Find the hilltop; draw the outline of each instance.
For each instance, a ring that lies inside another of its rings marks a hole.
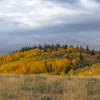
[[[40,46],[42,45],[31,47],[25,47],[18,51],[8,54],[9,55],[0,56],[0,73],[3,74],[43,74],[60,75],[76,75],[80,76],[89,75],[100,75],[100,51],[90,50],[88,46],[86,48],[73,46],[64,45],[62,46],[58,44],[56,45],[48,45]]]

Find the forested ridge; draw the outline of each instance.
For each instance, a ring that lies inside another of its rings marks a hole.
[[[19,50],[20,51],[13,52],[7,55],[1,56],[0,57],[0,73],[3,74],[39,74],[43,74],[60,75],[76,75],[80,76],[89,75],[100,75],[100,51],[93,50],[89,49],[89,47],[84,48],[81,46],[76,46],[70,45],[72,46],[64,45],[58,45],[60,44],[53,45],[49,45],[45,44],[43,47],[42,45],[31,47],[25,47]]]

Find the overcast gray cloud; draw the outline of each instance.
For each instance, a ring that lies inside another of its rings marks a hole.
[[[21,45],[31,43],[42,43],[39,41],[51,41],[58,42],[57,39],[58,38],[60,42],[65,42],[63,43],[70,41],[69,44],[72,43],[79,43],[88,44],[92,46],[92,47],[96,47],[100,49],[99,47],[100,45],[100,13],[100,0],[0,0],[0,43],[1,47],[0,51],[4,51],[3,50],[7,52],[7,50],[10,51],[6,48],[12,49],[12,45],[14,50],[14,48],[16,48]],[[11,44],[11,48],[10,46]]]

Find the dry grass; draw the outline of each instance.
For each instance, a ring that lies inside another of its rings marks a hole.
[[[0,75],[0,100],[100,100],[100,78],[98,77],[80,77],[82,78],[76,77],[70,77],[54,76],[36,75],[4,75]]]

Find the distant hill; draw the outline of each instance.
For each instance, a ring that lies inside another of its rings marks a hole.
[[[33,38],[33,37],[27,41],[26,39],[24,42],[24,40],[20,42],[16,43],[11,42],[11,43],[3,45],[3,42],[1,45],[0,51],[0,55],[4,55],[9,53],[10,52],[21,49],[23,47],[27,46],[31,46],[40,45],[38,44],[44,45],[45,43],[48,44],[58,44],[63,45],[67,43],[68,45],[81,46],[81,45],[85,48],[87,45],[88,44],[91,49],[100,50],[100,46],[99,42],[96,41],[92,39],[91,41],[91,39],[87,40],[82,41],[84,40],[80,39],[78,39],[74,37],[66,36],[65,37],[59,36],[60,37],[56,36],[58,37],[49,37],[45,39],[46,38]]]
[[[100,51],[93,50],[89,49],[89,47],[84,48],[81,46],[76,46],[70,45],[72,46],[64,45],[58,45],[60,44],[52,45],[46,45],[46,43],[43,47],[42,45],[31,47],[25,47],[17,51],[4,56],[0,56],[0,73],[15,74],[42,74],[42,73],[54,75],[80,75],[78,76],[85,75],[100,75]]]

